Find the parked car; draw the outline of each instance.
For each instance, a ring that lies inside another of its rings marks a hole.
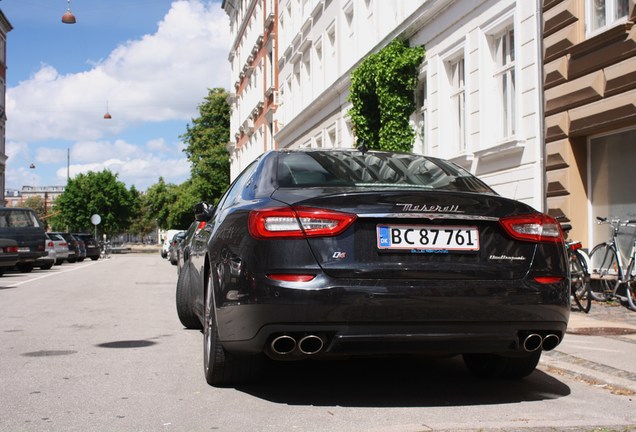
[[[182,230],[171,229],[171,230],[166,231],[165,237],[163,237],[162,242],[161,254],[162,258],[168,258],[170,243],[175,234],[176,234]]]
[[[45,232],[46,239],[45,242],[45,251],[48,253],[45,256],[37,258],[35,262],[34,267],[38,267],[43,270],[48,270],[52,268],[55,263],[57,259],[57,252],[55,248],[55,244],[53,242]]]
[[[525,204],[498,195],[486,184],[457,165],[441,159],[403,153],[351,150],[283,150],[266,152],[244,170],[223,195],[217,208],[197,205],[195,219],[208,222],[189,237],[191,252],[178,277],[176,301],[179,318],[185,327],[204,329],[204,375],[210,385],[229,385],[256,379],[266,356],[274,360],[314,359],[362,355],[461,354],[470,373],[485,378],[520,378],[534,372],[543,350],[554,349],[564,337],[570,311],[567,257],[559,222]]]
[[[95,238],[92,234],[84,233],[73,233],[73,236],[78,239],[83,241],[85,248],[85,257],[94,260],[98,260],[101,252],[99,244]]]
[[[52,233],[60,236],[66,241],[68,249],[69,249],[68,256],[66,260],[70,263],[76,263],[81,256],[80,244],[78,240],[70,233],[66,232],[52,232]]]
[[[36,259],[46,255],[45,248],[45,231],[43,225],[38,219],[34,211],[28,208],[11,208],[5,207],[0,209],[0,238],[6,238],[15,240],[18,244],[18,259],[16,266],[20,271],[26,273],[31,272],[34,266]]]
[[[68,259],[69,255],[69,249],[67,241],[63,238],[60,234],[51,232],[47,232],[46,234],[49,242],[51,242],[55,251],[56,258],[55,265],[61,265],[64,261]]]
[[[168,258],[171,264],[176,266],[178,262],[179,258],[181,243],[185,237],[185,231],[180,231],[175,234],[170,242],[169,247],[168,254]]]
[[[180,242],[180,246],[178,250],[177,259],[177,271],[179,274],[181,270],[190,253],[190,245],[192,237],[199,230],[205,227],[206,223],[205,221],[200,221],[194,220],[184,234],[183,240]],[[199,207],[203,206],[200,203]]]
[[[10,270],[17,264],[18,260],[18,244],[16,240],[10,239],[0,238],[0,277],[4,274],[6,270]]]

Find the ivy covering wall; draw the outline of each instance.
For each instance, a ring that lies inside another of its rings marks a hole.
[[[353,106],[348,112],[355,130],[359,147],[363,140],[367,148],[372,149],[395,151],[412,151],[415,134],[409,123],[409,118],[415,109],[414,93],[417,83],[418,72],[425,55],[424,47],[409,47],[408,43],[396,39],[380,51],[367,57],[352,73],[349,100]]]

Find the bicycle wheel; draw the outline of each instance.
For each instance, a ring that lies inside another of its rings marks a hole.
[[[570,256],[570,276],[571,294],[578,308],[582,311],[586,313],[590,312],[592,298],[590,286],[590,279],[587,270],[586,263],[578,253],[574,252]]]
[[[634,273],[636,269],[634,267],[636,264],[633,259],[632,259],[627,271],[628,279],[626,286],[626,295],[629,309],[636,312],[636,274]]]
[[[592,268],[590,272],[591,282],[591,295],[594,300],[605,301],[611,297],[619,276],[619,268],[615,250],[607,244],[598,244],[590,253],[590,260]]]

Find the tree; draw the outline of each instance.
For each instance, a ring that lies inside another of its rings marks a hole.
[[[54,213],[50,221],[54,229],[74,232],[81,231],[87,231],[91,232],[94,228],[90,219],[93,214],[101,215],[101,222],[97,229],[109,236],[123,232],[130,226],[139,206],[137,202],[138,193],[127,190],[123,182],[117,180],[117,175],[108,170],[104,170],[100,172],[90,172],[78,175],[69,181],[64,192],[55,200]]]
[[[352,73],[349,100],[353,103],[349,112],[359,143],[363,140],[368,148],[396,151],[412,151],[414,132],[409,123],[409,118],[415,109],[414,93],[417,83],[418,69],[426,53],[423,47],[409,47],[407,43],[396,39],[380,51],[364,60]]]
[[[230,114],[230,107],[227,101],[228,95],[226,90],[220,88],[210,89],[202,104],[198,105],[200,116],[192,120],[192,125],[186,125],[186,132],[181,137],[187,146],[184,150],[191,164],[191,175],[193,182],[192,186],[196,185],[200,201],[208,201],[213,202],[218,200],[229,184],[230,166],[229,155],[225,146],[229,142]]]
[[[166,184],[164,178],[160,177],[157,183],[148,188],[142,200],[142,206],[145,212],[143,218],[146,224],[150,224],[155,223],[160,229],[171,229],[169,219],[171,206],[176,201],[177,195],[177,187],[173,184]]]
[[[30,208],[36,212],[37,216],[41,221],[45,221],[47,215],[46,206],[44,200],[39,195],[35,195],[28,198],[22,203],[23,207]]]

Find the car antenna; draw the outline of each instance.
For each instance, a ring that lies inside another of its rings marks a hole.
[[[362,154],[363,155],[369,150],[364,140],[365,139],[361,140],[361,144],[358,147],[358,149]]]

